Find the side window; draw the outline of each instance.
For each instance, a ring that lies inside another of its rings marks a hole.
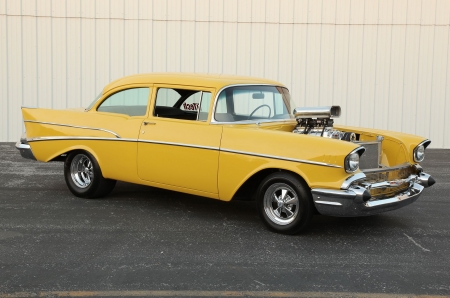
[[[97,111],[102,112],[114,113],[123,114],[130,116],[145,116],[146,114],[147,107],[150,89],[148,88],[133,88],[131,89],[123,90],[116,93],[108,97],[97,109]]]
[[[209,108],[211,96],[211,92],[204,92],[197,90],[180,89],[158,88],[155,107],[153,115],[157,117],[170,118],[188,120],[193,120],[206,121],[208,117]],[[204,102],[202,99],[203,96]]]

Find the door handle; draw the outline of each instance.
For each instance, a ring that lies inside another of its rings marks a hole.
[[[145,126],[148,125],[154,125],[157,123],[144,121],[143,123]]]

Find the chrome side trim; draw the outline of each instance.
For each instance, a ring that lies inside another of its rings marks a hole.
[[[233,150],[224,148],[221,148],[220,151],[239,154],[261,157],[269,158],[281,160],[290,161],[308,164],[331,167],[337,168],[341,168],[343,167],[337,165],[319,162],[310,161],[306,160],[296,159],[270,155],[253,153],[244,151]]]
[[[56,140],[97,140],[114,141],[135,142],[139,141],[137,139],[119,138],[114,138],[94,137],[86,137],[82,136],[78,137],[76,136],[70,137],[58,136],[54,136],[52,137],[42,137],[30,138],[26,140],[29,142],[45,141]]]
[[[138,140],[138,142],[146,143],[159,144],[164,145],[179,146],[184,147],[195,148],[211,150],[220,150],[220,148],[218,147],[207,146],[188,144],[171,142],[167,142],[150,140]]]
[[[365,179],[366,177],[367,176],[363,173],[361,172],[350,176],[345,180],[341,186],[341,189],[345,190],[349,188],[352,183],[356,181],[361,179]]]
[[[73,137],[55,136],[53,137],[40,137],[27,139],[28,142],[48,141],[53,140],[97,140],[114,141],[137,142],[157,144],[164,145],[177,146],[202,149],[211,150],[215,150],[232,153],[268,158],[296,162],[315,165],[337,168],[342,168],[341,166],[319,162],[297,159],[283,157],[271,155],[261,154],[242,151],[228,149],[216,147],[189,144],[148,140],[131,139],[123,138],[118,139],[116,138],[90,137]]]
[[[315,201],[315,203],[329,205],[338,206],[342,206],[342,204],[338,202],[321,201]]]
[[[106,129],[100,128],[87,127],[83,126],[78,126],[74,125],[64,124],[49,122],[45,122],[29,120],[25,120],[24,122],[36,123],[41,124],[52,125],[56,126],[69,127],[82,129],[93,130],[101,131],[106,132],[112,134],[117,138],[121,138],[118,134],[112,131]]]

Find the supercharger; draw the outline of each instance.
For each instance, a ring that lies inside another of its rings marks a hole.
[[[340,106],[327,106],[323,107],[303,107],[295,108],[293,113],[298,123],[292,133],[305,134],[348,141],[352,142],[356,141],[356,134],[352,132],[345,132],[337,130],[333,128],[334,120],[331,118],[338,118],[341,114],[341,110]]]

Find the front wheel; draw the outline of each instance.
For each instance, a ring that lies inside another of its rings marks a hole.
[[[69,189],[75,196],[83,198],[97,198],[105,196],[111,192],[116,184],[116,180],[107,179],[103,177],[102,173],[97,161],[89,152],[83,151],[74,151],[68,155],[64,163],[64,174],[66,183]]]
[[[292,174],[284,172],[276,172],[266,177],[261,183],[257,191],[257,197],[256,199],[258,212],[265,225],[271,230],[283,234],[295,234],[307,228],[312,218],[313,212],[312,198],[311,193],[305,183]]]

